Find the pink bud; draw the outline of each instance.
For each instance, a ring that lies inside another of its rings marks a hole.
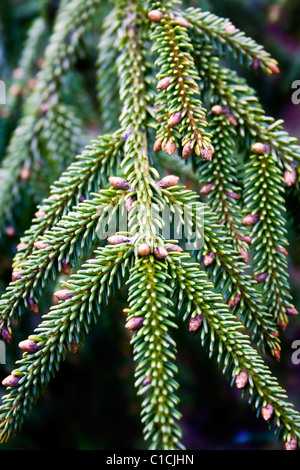
[[[202,323],[203,320],[201,315],[198,314],[190,319],[189,324],[189,330],[190,332],[194,332],[198,330],[201,327]]]
[[[131,330],[136,330],[140,329],[143,325],[144,321],[144,317],[134,317],[127,321],[127,322],[125,326],[126,329]]]
[[[236,376],[235,381],[236,387],[239,389],[244,388],[248,382],[248,375],[247,371],[243,370]]]
[[[272,404],[268,403],[267,405],[263,406],[261,410],[261,414],[264,420],[266,421],[270,420],[273,415],[274,411]]]

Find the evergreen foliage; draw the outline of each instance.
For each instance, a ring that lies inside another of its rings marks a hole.
[[[2,161],[0,191],[0,227],[4,240],[7,227],[16,225],[15,207],[22,204],[22,191],[30,189],[38,206],[34,219],[21,238],[13,263],[12,281],[0,299],[0,329],[3,340],[13,342],[13,328],[28,310],[37,313],[46,287],[63,274],[67,277],[55,294],[57,301],[30,336],[19,344],[23,355],[3,384],[8,389],[0,407],[0,442],[5,442],[21,429],[23,422],[68,353],[75,353],[99,318],[104,307],[121,286],[129,286],[125,328],[130,331],[133,359],[136,364],[135,383],[140,401],[144,437],[151,449],[182,449],[176,359],[176,344],[172,336],[173,330],[187,324],[191,337],[195,335],[232,385],[236,386],[289,449],[297,448],[300,437],[300,417],[266,364],[264,356],[280,361],[280,332],[285,330],[289,318],[297,314],[289,288],[285,192],[293,184],[298,192],[300,149],[295,139],[284,130],[283,123],[267,116],[254,90],[224,62],[228,57],[236,59],[241,65],[270,74],[280,73],[277,63],[266,51],[227,20],[196,8],[187,8],[176,0],[114,0],[110,6],[101,0],[62,0],[52,27],[46,19],[44,2],[39,2],[38,17],[33,21],[11,88],[10,113],[22,101],[22,115],[18,117]],[[82,150],[82,124],[78,116],[79,102],[66,99],[66,89],[80,57],[89,54],[88,46],[96,30],[100,33],[95,64],[96,90],[103,133]],[[188,175],[201,187],[199,195],[178,181]],[[10,29],[3,28],[4,42],[9,40]],[[49,195],[42,200],[41,196],[50,186]],[[169,168],[176,168],[177,175],[170,174]]]

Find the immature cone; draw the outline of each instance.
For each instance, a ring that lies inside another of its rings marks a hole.
[[[228,305],[229,308],[232,308],[239,304],[241,299],[241,295],[239,294],[238,293],[235,297],[229,300]]]
[[[154,143],[153,147],[153,151],[155,152],[158,152],[162,150],[162,143],[161,141],[157,139]]]
[[[163,150],[170,156],[174,154],[176,151],[176,146],[174,142],[170,140],[169,139],[163,147]]]
[[[150,255],[151,250],[150,246],[146,243],[141,243],[143,244],[139,245],[137,251],[139,256],[145,257]]]
[[[283,247],[276,247],[278,246],[275,247],[276,251],[277,251],[287,257],[288,255],[288,251]]]
[[[127,321],[126,325],[125,323],[125,328],[129,330],[136,330],[140,329],[143,325],[144,321],[144,317],[134,317]]]
[[[252,151],[256,154],[260,155],[266,153],[267,149],[266,145],[264,143],[260,142],[256,142],[252,147]]]
[[[18,386],[19,382],[22,377],[20,376],[16,376],[11,374],[2,381],[2,385],[6,387],[11,387],[13,388]]]
[[[207,253],[204,257],[203,261],[205,266],[208,266],[212,264],[215,260],[215,253],[211,251],[212,252]]]
[[[18,251],[20,251],[25,250],[28,246],[28,244],[23,242],[22,242],[20,243],[16,246],[16,247]]]
[[[152,378],[153,377],[150,376],[146,377],[142,383],[143,386],[147,386],[147,385],[151,384],[152,380]]]
[[[31,298],[27,298],[27,301],[29,310],[33,312],[34,313],[38,313],[38,306],[37,302],[33,299]]]
[[[7,227],[6,227],[5,231],[6,235],[10,237],[14,236],[16,232],[14,228],[15,227],[9,226]]]
[[[172,127],[177,125],[181,122],[183,113],[182,111],[178,111],[170,116],[167,122],[169,127]]]
[[[26,168],[23,168],[20,173],[20,179],[23,181],[27,181],[30,177],[31,173],[30,169]]]
[[[279,74],[280,72],[280,70],[276,63],[275,63],[272,62],[268,64],[268,69],[274,74]]]
[[[296,450],[298,445],[298,443],[297,438],[293,437],[289,440],[289,441],[285,443],[285,450]]]
[[[42,103],[40,107],[40,114],[43,116],[45,116],[50,108],[51,103],[49,102],[51,101],[47,101],[47,102]]]
[[[253,70],[257,70],[259,68],[260,64],[259,60],[257,59],[255,59],[252,64],[252,66]]]
[[[46,215],[47,214],[43,211],[37,211],[35,214],[35,216],[37,219],[44,218]]]
[[[74,295],[71,290],[67,289],[63,289],[54,293],[54,296],[59,300],[65,301],[73,297]]]
[[[163,188],[168,188],[177,185],[180,179],[178,176],[172,175],[168,175],[157,182],[157,185]]]
[[[286,310],[286,314],[290,316],[296,316],[300,313],[295,309],[297,308],[291,307],[287,307]]]
[[[12,334],[11,333],[8,329],[8,328],[4,326],[1,331],[1,336],[6,343],[11,343],[13,338]]]
[[[291,187],[292,186],[296,183],[297,179],[297,172],[295,168],[291,168],[293,169],[291,171],[287,170],[284,173],[284,181],[287,187]]]
[[[11,277],[13,282],[18,280],[22,278],[22,274],[18,272],[14,271],[16,272],[12,272],[12,277]]]
[[[34,243],[35,248],[37,248],[38,250],[42,250],[50,247],[52,246],[48,243],[42,241],[38,241]]]
[[[63,258],[61,262],[61,272],[65,275],[69,275],[71,271],[72,267],[71,263],[67,262],[65,258]]]
[[[110,184],[116,189],[121,190],[127,190],[129,189],[129,185],[127,181],[124,179],[120,177],[110,177],[109,180]]]
[[[130,130],[125,130],[121,135],[121,137],[122,141],[126,141],[131,134],[132,132],[132,130],[128,129]]]
[[[283,332],[285,332],[287,327],[287,323],[279,319],[278,318],[277,324],[279,329]]]
[[[267,421],[272,417],[274,412],[274,408],[273,408],[272,404],[268,403],[267,405],[263,406],[261,410],[261,414],[264,420]]]
[[[202,316],[198,314],[194,317],[191,318],[189,322],[189,330],[190,332],[194,332],[198,330],[201,327],[202,323]]]
[[[164,90],[168,88],[171,83],[173,76],[168,76],[159,80],[156,87],[159,90]]]
[[[238,238],[242,241],[243,241],[249,245],[251,245],[252,241],[252,237],[251,237],[247,235],[243,236],[238,236]]]
[[[266,271],[266,272],[258,274],[254,276],[254,280],[259,283],[261,283],[265,281],[267,279],[268,275],[268,271]]]
[[[181,27],[187,28],[189,27],[189,23],[188,22],[185,18],[177,16],[175,17],[174,18],[174,22],[175,20],[177,24],[178,23]]]
[[[201,147],[200,154],[203,159],[207,161],[211,161],[212,159],[212,148],[210,147],[204,148],[206,147]]]
[[[276,331],[272,331],[270,334],[275,337],[279,337],[280,336],[278,332]]]
[[[204,185],[203,185],[200,190],[200,194],[204,195],[208,195],[213,189],[214,185],[214,183],[208,183]]]
[[[43,347],[36,342],[32,340],[26,339],[28,340],[21,341],[19,344],[19,348],[26,352],[33,353],[41,349]]]
[[[136,198],[135,197],[131,197],[127,199],[126,199],[125,203],[125,207],[128,213],[131,210],[133,205],[136,200]]]
[[[125,243],[129,243],[130,242],[130,238],[127,237],[122,235],[114,235],[112,236],[107,238],[108,243],[112,245],[116,245]]]
[[[79,348],[79,345],[76,340],[75,337],[73,337],[71,343],[71,352],[74,354],[76,354]]]
[[[18,67],[19,68],[14,69],[13,73],[13,77],[16,79],[22,79],[24,76],[24,70],[22,68]]]
[[[153,10],[148,13],[148,19],[153,22],[158,23],[164,18],[164,13],[158,10]]]
[[[15,84],[13,85],[9,88],[9,92],[10,96],[14,97],[18,97],[21,96],[22,92],[22,90],[20,86],[21,85]]]
[[[243,261],[245,262],[243,263],[247,263],[249,259],[249,254],[245,249],[241,248],[240,251],[240,256],[241,256]]]
[[[51,200],[56,200],[60,198],[61,197],[60,194],[51,194],[48,199]]]
[[[153,252],[154,255],[156,259],[160,260],[164,260],[168,255],[168,251],[163,247],[156,247]]]
[[[189,140],[184,146],[182,150],[182,156],[183,158],[187,158],[193,155],[194,149],[193,151],[194,146],[194,142],[193,140]]]
[[[260,213],[255,213],[257,214],[250,214],[244,217],[242,221],[242,224],[246,226],[252,226],[256,224],[260,219],[261,215]]]
[[[183,252],[183,249],[179,246],[175,244],[166,244],[165,247],[168,252],[179,252],[179,253]]]
[[[241,197],[238,193],[232,192],[226,192],[226,194],[225,192],[226,196],[232,198],[230,199],[239,200],[241,199]]]
[[[280,362],[281,358],[281,354],[280,350],[276,349],[275,349],[273,353],[274,359],[278,362]]]
[[[33,78],[32,78],[27,82],[27,86],[29,90],[34,90],[36,88],[37,84],[37,79]]]
[[[226,116],[230,123],[231,124],[235,127],[239,126],[238,125],[238,121],[235,116],[234,116],[230,113],[229,112]]]
[[[219,116],[223,114],[224,112],[224,108],[222,106],[218,105],[214,105],[211,109],[212,114],[217,115],[215,116]]]
[[[244,388],[248,382],[248,375],[247,371],[243,370],[236,376],[235,380],[235,384],[238,389]]]
[[[229,33],[235,32],[237,30],[235,26],[232,24],[229,25],[225,27],[225,31]]]

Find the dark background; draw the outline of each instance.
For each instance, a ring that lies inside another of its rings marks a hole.
[[[134,371],[128,337],[124,329],[124,317],[122,313],[126,299],[126,292],[122,291],[103,314],[102,321],[89,337],[85,347],[80,349],[78,353],[69,357],[27,420],[20,435],[1,448],[8,449],[90,449],[129,450],[146,448],[139,419],[139,403],[136,398],[133,379]],[[178,358],[182,421],[185,446],[190,449],[281,449],[282,445],[277,442],[261,418],[257,419],[245,400],[240,400],[240,393],[230,387],[213,362],[208,360],[197,341],[191,338],[185,327],[175,334],[178,344]],[[300,107],[291,103],[291,83],[300,78],[300,0],[283,1],[247,0],[215,0],[211,2],[188,2],[194,6],[202,6],[222,16],[229,17],[236,26],[261,43],[279,61],[281,76],[268,77],[252,73],[246,74],[249,81],[257,90],[268,113],[285,121],[286,129],[296,136],[300,136]],[[25,2],[10,0],[5,10],[5,1],[0,8],[0,62],[3,75],[9,77],[17,64],[28,27],[46,2]],[[293,340],[300,339],[300,318],[292,318],[283,338],[282,364],[267,361],[296,407],[300,411],[300,366],[293,365],[291,360]],[[11,262],[19,236],[29,223],[34,209],[32,198],[28,194],[28,200],[17,218],[18,227],[14,236],[5,238],[5,243],[1,246],[0,283],[1,292],[9,281],[11,272]],[[300,257],[299,232],[294,224],[289,221],[290,261],[289,265],[293,293],[297,306],[300,307]],[[7,366],[1,366],[0,377],[4,378],[13,366],[13,361],[20,355],[16,345],[37,325],[38,318],[28,314],[15,334],[14,344],[7,347]],[[85,109],[88,134],[95,132],[96,108],[87,104]],[[81,63],[83,75],[93,83],[91,63]],[[46,13],[50,25],[58,2],[50,1]],[[50,290],[43,299],[41,309],[46,311],[51,300]],[[287,202],[294,212],[296,201],[291,193]],[[9,137],[8,129],[1,131],[4,140]],[[3,51],[9,51],[4,58]]]

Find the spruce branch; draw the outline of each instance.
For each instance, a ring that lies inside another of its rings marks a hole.
[[[295,137],[291,137],[283,127],[283,121],[267,116],[261,104],[258,99],[257,94],[247,83],[246,80],[238,76],[236,72],[220,64],[220,59],[213,55],[211,47],[205,46],[194,36],[195,48],[195,59],[200,79],[200,89],[208,95],[212,106],[221,106],[219,113],[224,115],[230,119],[236,120],[237,128],[242,138],[245,145],[250,146],[256,141],[262,142],[268,145],[276,154],[283,167],[290,170],[293,160],[298,161],[300,157],[300,148]]]
[[[125,191],[117,191],[112,188],[106,190],[102,190],[97,194],[93,194],[93,199],[84,201],[63,217],[50,229],[43,234],[34,244],[34,250],[22,264],[22,268],[13,272],[13,280],[0,302],[0,331],[11,331],[11,319],[15,313],[20,316],[25,306],[34,312],[38,311],[38,306],[36,301],[41,295],[48,280],[56,277],[57,273],[70,263],[70,267],[76,263],[79,255],[82,256],[89,251],[98,237],[101,241],[103,228],[100,221],[106,220],[108,224],[118,209]]]
[[[293,405],[286,401],[286,392],[279,385],[267,366],[252,347],[248,336],[243,333],[243,326],[230,312],[224,303],[221,296],[214,292],[212,284],[205,278],[205,274],[199,270],[199,265],[185,261],[190,255],[175,253],[170,255],[169,260],[170,274],[173,280],[177,280],[179,284],[179,300],[182,308],[185,313],[185,319],[195,318],[196,315],[201,315],[202,321],[200,335],[201,343],[208,348],[210,357],[214,356],[220,368],[230,381],[235,382],[237,387],[249,395],[248,400],[257,411],[263,415],[263,407],[269,406],[273,411],[267,419],[270,427],[274,428],[279,437],[285,441],[289,441],[292,436],[300,438],[300,414],[293,409]]]
[[[121,286],[127,269],[131,268],[132,250],[130,246],[124,245],[122,246],[110,246],[96,250],[94,259],[90,260],[63,285],[68,288],[69,295],[65,296],[65,300],[52,307],[48,314],[44,316],[42,321],[29,338],[29,340],[36,343],[38,347],[34,352],[25,352],[22,359],[17,362],[17,369],[12,372],[11,376],[16,377],[17,387],[8,387],[8,393],[2,399],[2,404],[0,408],[0,442],[5,442],[14,434],[19,431],[25,418],[51,378],[57,371],[61,363],[74,346],[83,343],[92,326],[96,323],[103,307],[115,290]]]
[[[250,158],[246,166],[244,190],[244,224],[248,223],[252,227],[251,234],[253,240],[254,278],[257,282],[261,283],[266,304],[281,329],[285,330],[288,320],[288,313],[294,311],[290,292],[287,265],[286,213],[284,195],[284,184],[282,176],[274,156],[265,148],[261,154],[254,153]]]
[[[278,62],[270,56],[270,54],[264,50],[262,46],[257,44],[253,39],[248,37],[228,20],[217,16],[209,12],[194,8],[189,8],[184,12],[180,12],[187,20],[197,36],[204,40],[207,43],[212,44],[219,56],[224,52],[228,52],[228,55],[235,57],[240,63],[244,64],[248,67],[251,66],[255,69],[260,68],[265,72],[269,74],[279,74]]]
[[[215,150],[213,159],[211,163],[199,163],[197,170],[199,171],[200,179],[202,186],[199,194],[207,195],[207,202],[210,208],[219,218],[219,223],[224,223],[237,251],[242,257],[246,264],[248,260],[249,245],[244,241],[247,234],[245,227],[242,224],[241,208],[240,201],[242,197],[240,183],[238,177],[238,171],[239,163],[237,157],[237,150],[236,145],[237,133],[225,115],[215,116],[210,125],[213,134],[212,143]]]
[[[102,28],[103,31],[101,35],[98,47],[99,54],[97,64],[97,91],[100,108],[102,126],[105,133],[114,132],[118,129],[119,125],[120,104],[119,99],[119,87],[117,69],[116,65],[118,57],[118,35],[122,22],[122,18],[118,8],[114,8],[107,17],[104,22]]]
[[[144,259],[140,259],[135,267],[131,271],[129,280],[130,286],[128,299],[129,303],[127,327],[133,329],[133,336],[131,342],[133,346],[134,359],[137,363],[135,377],[139,395],[143,396],[141,416],[144,427],[145,439],[150,441],[150,449],[172,450],[183,448],[180,442],[182,434],[177,422],[181,416],[176,408],[180,399],[174,394],[179,385],[174,378],[176,367],[173,363],[176,352],[174,340],[170,336],[168,330],[177,326],[173,321],[174,313],[170,310],[173,306],[169,297],[172,290],[166,286],[170,279],[167,273],[167,266],[151,257]],[[139,319],[143,326],[136,326]]]
[[[0,201],[0,217],[2,225],[11,213],[12,207],[20,192],[20,178],[22,181],[22,168],[30,168],[35,159],[41,159],[39,144],[40,134],[47,129],[47,115],[51,108],[55,113],[59,100],[59,94],[62,76],[69,70],[76,57],[76,49],[81,38],[87,27],[91,22],[97,8],[101,5],[101,0],[74,0],[63,5],[57,18],[56,24],[49,44],[45,53],[45,60],[42,69],[38,75],[36,88],[25,103],[23,116],[11,140],[10,146],[2,163]],[[50,153],[52,148],[47,148]]]
[[[251,330],[251,335],[253,339],[263,350],[267,347],[272,356],[276,357],[280,348],[277,330],[271,314],[267,310],[261,294],[256,288],[256,282],[244,270],[245,266],[229,237],[226,228],[218,223],[218,218],[207,205],[200,203],[198,195],[191,191],[177,187],[174,187],[164,191],[172,203],[176,203],[177,211],[180,207],[185,208],[190,205],[194,214],[194,225],[198,230],[195,235],[201,238],[201,228],[204,224],[203,239],[203,247],[198,253],[199,260],[203,261],[209,277],[229,305],[241,319],[246,328]]]
[[[0,301],[0,329],[3,340],[12,341],[12,320],[23,315],[26,308],[37,313],[46,284],[77,269],[54,294],[58,300],[31,335],[18,344],[25,354],[2,384],[9,388],[0,405],[0,441],[5,442],[20,429],[25,418],[68,352],[76,352],[116,288],[129,284],[126,330],[131,330],[137,393],[142,396],[141,415],[145,437],[151,449],[182,450],[176,361],[176,344],[169,333],[177,326],[176,312],[188,320],[190,332],[196,332],[231,382],[250,396],[248,400],[285,442],[288,449],[297,448],[300,432],[300,417],[250,341],[279,361],[281,348],[276,323],[284,330],[288,316],[297,314],[288,290],[284,187],[297,189],[299,146],[283,129],[282,122],[268,117],[252,88],[224,64],[225,51],[256,69],[260,66],[266,73],[278,73],[277,62],[261,47],[234,27],[229,21],[198,9],[181,10],[182,2],[175,0],[116,0],[99,30],[95,99],[98,94],[103,131],[111,133],[91,142],[51,186],[50,196],[39,205],[32,224],[21,240],[13,265],[12,280]],[[11,140],[2,171],[5,182],[0,192],[0,215],[4,224],[27,182],[38,200],[56,171],[62,171],[78,152],[80,122],[70,100],[79,75],[71,71],[79,55],[83,38],[91,29],[93,17],[100,17],[102,1],[98,0],[62,0],[35,88],[25,103],[21,120]],[[28,35],[35,51],[25,57],[25,75],[31,73],[38,48],[37,37],[43,36],[42,23]],[[200,194],[207,197],[207,205],[190,187],[192,182],[202,184]],[[247,266],[249,246],[252,242],[253,261]],[[187,187],[180,185],[180,176],[188,177]],[[254,272],[254,278],[246,271],[250,266]],[[208,114],[201,103],[209,103]],[[105,238],[109,245],[100,248]],[[201,263],[190,262],[192,257]]]
[[[181,144],[183,157],[189,157],[193,152],[207,160],[211,160],[213,151],[210,141],[211,136],[206,130],[206,112],[202,105],[199,90],[196,83],[197,77],[195,66],[191,52],[193,48],[189,37],[186,31],[186,25],[182,25],[180,21],[171,10],[167,11],[165,7],[161,8],[162,20],[154,24],[151,40],[154,42],[153,51],[157,51],[158,57],[156,64],[159,68],[157,88],[162,92],[157,101],[158,110],[157,114],[158,126],[156,138],[156,150],[164,149],[171,156]],[[170,57],[173,60],[165,60]],[[151,18],[151,11],[148,16]]]
[[[13,264],[13,268],[17,270],[22,269],[22,264],[31,253],[34,247],[34,243],[45,231],[53,226],[63,215],[68,213],[71,209],[81,201],[90,198],[92,192],[97,191],[99,187],[106,185],[111,171],[116,167],[119,160],[119,156],[123,143],[119,132],[111,136],[104,136],[92,142],[75,160],[52,186],[50,189],[50,195],[38,208],[38,213],[43,217],[36,217],[33,221],[32,226],[27,230],[18,247],[19,249],[15,257]]]

